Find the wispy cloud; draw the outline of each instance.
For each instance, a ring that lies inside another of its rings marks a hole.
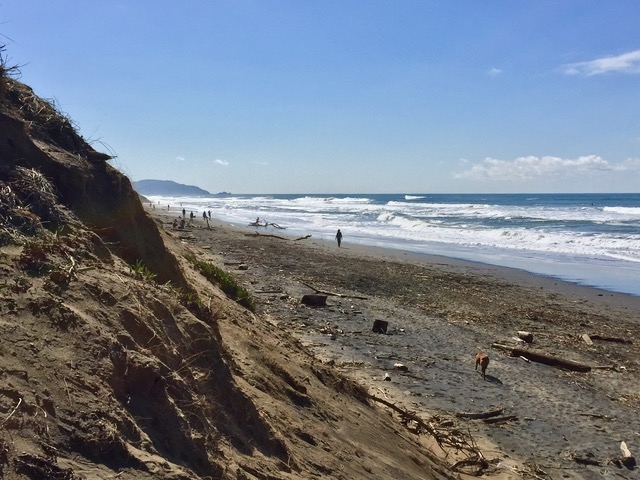
[[[500,75],[504,72],[503,71],[502,69],[495,68],[491,68],[487,73],[487,75],[491,77],[495,77]]]
[[[561,71],[568,75],[575,75],[590,76],[613,73],[640,74],[640,50],[636,50],[619,55],[604,57],[588,61],[565,64],[560,67]]]
[[[219,165],[226,166],[230,165],[229,164],[229,162],[225,160],[217,159],[213,162]]]
[[[538,157],[534,156],[520,157],[513,160],[503,160],[488,158],[481,162],[473,165],[466,170],[455,174],[454,177],[459,179],[478,180],[520,181],[553,176],[557,177],[595,172],[609,171],[613,172],[630,171],[640,171],[640,159],[629,159],[620,163],[612,163],[596,155],[581,156],[576,159],[566,159],[550,156]]]
[[[176,155],[175,160],[179,162],[183,162],[187,160],[183,157],[181,156],[177,156]]]

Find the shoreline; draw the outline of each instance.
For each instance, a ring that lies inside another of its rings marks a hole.
[[[335,243],[313,237],[297,241],[270,230],[261,234],[252,228],[232,225],[212,219],[210,231],[201,219],[188,231],[171,230],[171,215],[161,215],[165,229],[204,259],[224,268],[249,290],[257,305],[257,314],[275,328],[285,330],[304,344],[319,359],[368,387],[369,391],[413,412],[449,419],[472,436],[487,456],[521,469],[534,462],[555,478],[571,472],[573,478],[597,478],[609,460],[618,456],[621,439],[637,451],[640,397],[634,380],[640,372],[638,337],[640,321],[640,298],[582,286],[518,270],[438,256],[418,254],[379,247],[345,244],[339,249]],[[521,329],[534,333],[532,348],[571,361],[603,368],[580,374],[513,357],[491,347],[496,343],[515,345],[514,338]],[[501,406],[514,420],[496,426],[457,418],[456,413],[484,411]],[[327,297],[327,307],[309,308],[300,303],[301,296],[315,290],[337,293]],[[486,381],[474,369],[474,356],[478,349],[491,355]],[[389,321],[388,335],[372,333],[373,320]],[[581,339],[584,334],[632,342],[593,341],[590,346]],[[600,465],[583,466],[574,458],[595,458]],[[407,366],[407,373],[394,370],[395,362]]]
[[[540,279],[547,279],[551,282],[541,281],[542,286],[556,283],[565,285],[565,290],[574,290],[575,295],[588,294],[588,290],[596,290],[604,296],[620,296],[640,299],[640,293],[634,293],[618,289],[591,285],[550,273],[541,273],[511,264],[516,262],[515,258],[505,264],[477,259],[471,259],[464,256],[459,256],[436,253],[418,252],[414,250],[363,243],[350,243],[348,238],[343,241],[345,249],[359,249],[363,252],[370,250],[373,255],[377,250],[381,255],[400,258],[410,258],[414,261],[431,263],[433,262],[466,264],[487,267],[487,271],[493,271],[498,276],[509,271],[522,272],[522,275],[515,274],[511,275],[515,280],[527,282],[527,276],[536,277]],[[286,230],[281,230],[270,227],[255,227],[229,222],[214,216],[209,222],[228,227],[242,229],[278,235],[293,239],[297,236]],[[154,214],[180,218],[181,214],[180,208],[176,207],[169,211],[162,208],[155,210],[149,210],[147,201],[144,209]],[[335,247],[335,240],[324,237],[312,237],[314,242],[319,241]],[[200,211],[195,216],[193,225],[202,227],[204,223]],[[630,300],[626,303],[634,304],[634,300]]]
[[[467,268],[479,274],[502,278],[507,281],[535,288],[544,288],[577,298],[588,298],[599,302],[604,306],[614,306],[619,304],[635,312],[640,314],[640,295],[631,294],[578,283],[549,275],[531,272],[522,268],[499,265],[473,260],[431,253],[424,253],[383,246],[352,243],[344,240],[340,251],[355,255],[363,255],[375,258],[431,264],[440,264],[463,269]],[[266,235],[281,235],[293,240],[295,236],[274,228],[264,229],[231,223],[213,216],[209,224],[228,229],[235,230],[243,234],[255,232]],[[316,238],[311,237],[310,242],[312,246],[328,249],[332,251],[337,248],[335,241],[324,238]],[[168,212],[160,209],[152,211],[147,209],[147,211],[159,217],[180,218],[181,212],[177,209]],[[203,228],[205,224],[202,219],[196,214],[194,228]]]

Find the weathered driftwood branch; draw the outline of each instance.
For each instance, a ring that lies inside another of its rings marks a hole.
[[[372,400],[380,403],[400,414],[402,421],[406,426],[409,420],[416,423],[416,433],[426,432],[432,437],[443,451],[445,446],[454,448],[459,452],[463,452],[468,458],[456,462],[451,468],[456,471],[465,466],[477,466],[479,475],[488,465],[479,448],[478,448],[470,435],[468,436],[457,430],[439,431],[429,422],[425,421],[416,415],[386,400],[368,393],[368,398]]]
[[[368,298],[366,297],[354,295],[343,294],[332,292],[325,291],[320,289],[318,289],[304,282],[302,282],[303,284],[313,290],[314,290],[315,293],[330,296],[334,296],[342,298],[352,298],[356,299],[367,300]]]
[[[583,372],[588,372],[591,370],[591,366],[577,362],[550,355],[539,351],[508,346],[496,343],[494,343],[491,347],[509,352],[512,357],[523,357],[535,362],[544,364],[572,371]]]
[[[456,413],[456,417],[462,418],[477,419],[484,419],[500,415],[501,415],[505,409],[501,407],[496,409],[483,412],[460,412]]]
[[[313,235],[309,234],[308,235],[294,239],[294,241],[298,241],[306,239],[311,238],[311,236]]]
[[[283,240],[287,240],[289,239],[281,236],[269,234],[260,234],[259,232],[255,232],[253,233],[248,233],[244,235],[246,236],[259,237],[269,237],[278,239]]]
[[[267,227],[271,225],[272,226],[278,229],[284,229],[287,227],[283,227],[278,224],[270,222],[263,222],[255,221],[249,223],[249,226],[260,227]]]

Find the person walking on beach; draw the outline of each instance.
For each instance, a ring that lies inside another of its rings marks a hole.
[[[186,211],[184,207],[182,210],[183,219],[184,218],[186,218]]]
[[[339,247],[341,246],[342,236],[343,236],[341,231],[342,230],[338,229],[335,237],[337,241]]]

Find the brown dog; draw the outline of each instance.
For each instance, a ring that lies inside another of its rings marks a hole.
[[[483,378],[486,378],[486,370],[488,366],[489,362],[489,356],[485,354],[482,352],[478,352],[475,357],[475,369],[477,370],[479,364],[481,367],[481,371]]]

